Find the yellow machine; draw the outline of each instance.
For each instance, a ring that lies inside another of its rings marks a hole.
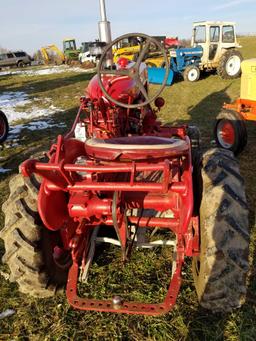
[[[61,64],[65,63],[65,56],[63,53],[56,45],[52,44],[52,45],[41,47],[40,52],[45,64],[53,63],[57,64]]]
[[[137,54],[139,53],[141,46],[139,45],[134,45],[136,46],[124,47],[126,48],[113,49],[113,57],[114,63],[118,63],[117,62],[120,57],[124,57],[132,61],[132,60],[136,60]],[[163,56],[158,53],[154,54],[155,53],[151,53],[149,57],[145,60],[145,63],[150,67],[163,67],[164,60]]]
[[[242,99],[254,101],[256,102],[256,58],[253,59],[245,60],[244,60],[241,65],[242,70],[241,85],[241,92],[240,96]]]
[[[48,64],[50,60],[50,59],[48,55],[46,47],[43,47],[40,49],[41,57],[46,65],[47,64]]]
[[[128,59],[129,60],[133,60],[136,58],[136,54],[139,53],[140,49],[140,45],[136,45],[132,46],[120,48],[113,49],[113,59],[114,63],[118,63],[117,62],[120,57],[124,57]]]
[[[138,45],[134,45],[132,46],[123,47],[119,48],[116,48],[112,50],[114,63],[118,63],[117,62],[120,57],[124,57],[128,59],[129,60],[136,60],[138,54],[142,46]],[[163,67],[164,61],[164,59],[162,55],[158,53],[151,52],[147,59],[146,57],[145,63],[150,67]]]
[[[146,63],[148,67],[155,67],[160,68],[165,67],[165,62],[162,54],[152,54],[145,60],[145,64]],[[170,54],[167,55],[169,61],[170,63]]]

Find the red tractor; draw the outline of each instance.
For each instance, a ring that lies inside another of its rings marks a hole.
[[[6,251],[2,260],[10,266],[11,280],[17,282],[21,292],[38,297],[52,296],[56,286],[65,285],[68,302],[77,309],[121,313],[155,315],[167,313],[174,306],[181,284],[181,270],[186,256],[192,257],[194,280],[200,303],[204,307],[213,311],[228,311],[241,305],[246,289],[246,274],[248,270],[248,211],[242,178],[239,173],[239,167],[231,151],[213,149],[201,154],[199,147],[199,134],[197,129],[185,126],[171,127],[162,126],[157,120],[157,113],[164,104],[164,100],[158,96],[164,85],[153,95],[148,88],[143,60],[152,45],[161,50],[167,62],[167,55],[159,42],[145,34],[130,34],[131,38],[139,38],[143,41],[137,61],[116,66],[106,66],[112,47],[128,35],[117,38],[107,47],[100,60],[97,73],[90,82],[71,131],[65,136],[59,136],[48,152],[48,161],[30,159],[21,164],[21,173],[10,180],[10,196],[3,206],[5,225],[0,235],[4,241]],[[121,262],[128,263],[134,247],[146,245],[169,245],[173,260],[169,286],[164,302],[149,303],[126,301],[120,296],[109,297],[105,300],[79,297],[77,289],[78,281],[86,279],[96,242],[107,240],[121,247]],[[141,230],[161,230],[162,240],[156,242],[151,240],[138,242],[136,235]],[[115,232],[115,238],[97,237],[98,229]],[[150,104],[154,99],[157,109],[153,109]],[[166,240],[165,234],[174,238]],[[169,75],[167,67],[165,81]]]
[[[3,111],[0,110],[0,143],[2,143],[6,140],[9,130],[9,126],[7,118]]]

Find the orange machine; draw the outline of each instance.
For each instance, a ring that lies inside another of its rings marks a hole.
[[[243,150],[247,143],[247,132],[244,120],[256,121],[256,58],[243,61],[241,66],[242,68],[241,87],[240,98],[230,104],[224,104],[223,109],[217,117],[214,132],[217,145],[223,148],[231,150],[236,154],[240,153]]]

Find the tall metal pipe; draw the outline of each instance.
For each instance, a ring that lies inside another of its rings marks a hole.
[[[100,0],[100,7],[101,21],[107,21],[106,11],[105,2],[104,0]]]
[[[107,19],[106,11],[105,0],[100,0],[99,5],[100,3],[100,10],[101,22],[100,20],[98,24],[99,28],[99,38],[101,42],[106,42],[107,44],[111,42],[112,41],[111,36],[111,32],[110,23]]]

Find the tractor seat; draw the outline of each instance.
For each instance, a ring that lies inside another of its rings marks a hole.
[[[85,145],[86,153],[91,157],[104,160],[114,160],[118,159],[140,160],[156,158],[161,158],[177,156],[181,155],[188,151],[188,144],[183,140],[175,137],[167,138],[151,136],[133,136],[131,137],[122,137],[106,139],[105,140],[92,138],[86,141]]]

